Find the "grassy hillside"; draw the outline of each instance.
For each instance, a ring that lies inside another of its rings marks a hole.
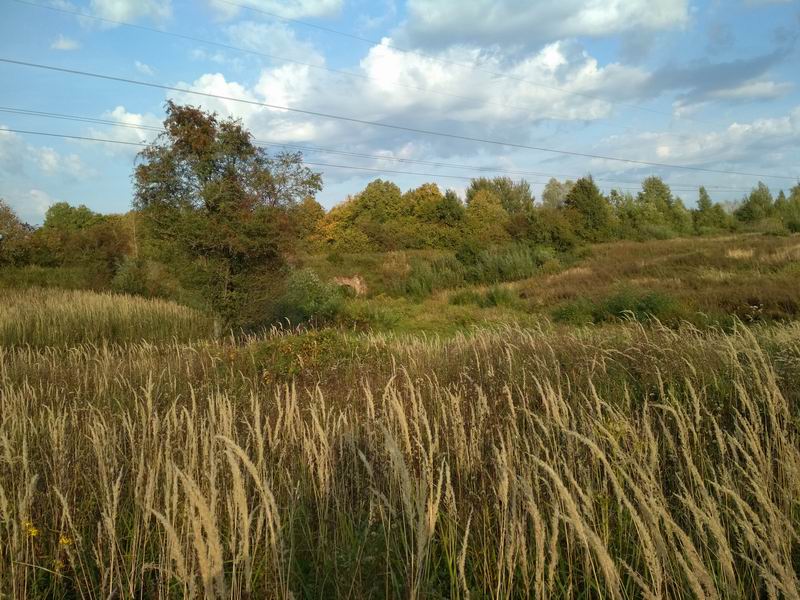
[[[348,314],[354,322],[366,323],[379,329],[410,332],[421,330],[444,333],[475,325],[514,321],[531,325],[546,318],[570,324],[583,324],[605,322],[633,315],[641,320],[654,317],[671,324],[687,320],[698,326],[721,325],[729,327],[737,319],[747,323],[795,320],[800,316],[800,302],[797,283],[800,279],[800,236],[767,236],[756,234],[706,238],[691,238],[642,242],[616,242],[588,247],[578,253],[551,257],[534,268],[531,276],[519,279],[478,284],[465,282],[435,290],[423,297],[388,294],[385,285],[371,286],[368,297],[350,302]],[[382,263],[373,257],[342,258],[337,265],[325,265],[327,277],[360,275],[368,282],[378,279],[376,273],[389,268],[408,275],[412,268],[399,269],[396,264],[406,265],[423,260],[422,256],[394,253]],[[427,259],[441,261],[444,253]]]
[[[603,245],[514,281],[439,289],[423,297],[371,292],[365,298],[347,298],[338,326],[216,338],[210,318],[173,303],[118,295],[33,288],[0,292],[0,597],[435,598],[798,598],[800,585],[800,323],[793,321],[799,238],[746,237]],[[734,308],[755,299],[765,308],[748,319]],[[717,319],[686,321],[702,309]],[[325,276],[360,274],[348,268]]]

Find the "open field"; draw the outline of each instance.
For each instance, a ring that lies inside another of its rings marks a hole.
[[[29,323],[49,322],[48,328],[7,334],[0,349],[0,594],[15,598],[372,597],[798,598],[800,559],[800,324],[736,325],[730,330],[617,323],[587,329],[541,323],[528,329],[507,325],[448,336],[355,333],[331,329],[295,334],[275,332],[246,339],[197,339],[199,322],[191,318],[176,326],[179,307],[122,297],[58,296],[30,291]],[[111,305],[122,315],[150,315],[147,327],[132,335],[126,325],[94,330],[107,343],[84,343],[76,333]],[[46,330],[49,344],[22,345]],[[172,323],[172,335],[147,338]],[[4,296],[5,308],[20,303],[20,296]]]

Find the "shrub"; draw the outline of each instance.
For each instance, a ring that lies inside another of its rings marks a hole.
[[[482,308],[486,308],[502,306],[515,307],[518,303],[518,298],[510,289],[498,286],[494,286],[482,293],[475,290],[464,290],[454,293],[449,300],[450,304],[457,305],[467,305],[472,304],[477,305]]]
[[[310,322],[314,324],[321,324],[332,321],[340,314],[344,299],[344,294],[337,286],[321,281],[315,272],[309,269],[302,269],[291,273],[288,278],[285,292],[278,302],[275,311],[275,320],[286,320],[293,325],[297,325]]]
[[[656,319],[665,323],[673,324],[688,317],[687,312],[681,304],[674,298],[661,292],[654,291],[642,293],[629,289],[623,289],[599,301],[592,301],[586,298],[582,298],[556,308],[553,313],[553,317],[556,321],[571,324],[579,324],[598,323],[626,319],[634,319],[638,321],[645,321]]]

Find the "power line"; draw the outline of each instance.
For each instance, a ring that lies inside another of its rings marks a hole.
[[[147,147],[148,144],[141,142],[135,142],[85,136],[72,135],[38,131],[26,130],[7,128],[0,128],[0,133],[4,132],[21,134],[42,136],[67,139],[81,141],[87,141],[118,144],[130,146]],[[452,175],[427,173],[373,168],[329,163],[313,162],[303,160],[303,164],[314,166],[357,170],[373,172],[412,175],[431,177],[435,178],[440,177],[464,180],[472,180],[473,177]]]
[[[617,105],[652,113],[699,123],[721,126],[723,124],[699,120],[694,118],[678,115],[665,111],[646,107],[639,104],[617,101],[586,93],[566,89],[491,70],[476,65],[439,57],[419,51],[364,37],[332,28],[296,19],[285,17],[257,7],[228,0],[216,0],[219,2],[265,15],[276,20],[319,30],[324,32],[349,38],[372,45],[380,45],[407,54],[413,55],[453,66],[482,72],[500,78],[514,81],[563,93],[603,102],[613,105]]]
[[[556,175],[560,177],[579,178],[581,175],[537,172],[533,171],[513,170],[483,165],[473,165],[453,163],[438,161],[429,161],[382,155],[353,152],[323,147],[292,144],[268,140],[253,139],[255,143],[262,146],[295,149],[307,152],[314,152],[378,160],[386,160],[403,163],[494,173],[499,173],[513,175],[550,177]],[[41,117],[85,123],[90,123],[162,133],[164,129],[159,127],[143,125],[83,116],[0,106],[0,112],[17,115]],[[674,191],[692,192],[701,184],[695,185],[686,183],[682,184],[672,184],[666,182]],[[748,192],[750,188],[741,188],[726,186],[704,186],[709,190]],[[631,184],[638,185],[640,182],[599,178],[594,179],[599,182]],[[618,188],[625,190],[630,190],[639,188]],[[530,182],[538,184],[542,182]]]
[[[103,17],[61,7],[43,5],[27,0],[12,0],[20,4],[106,23],[199,43],[262,57],[268,59],[302,66],[368,81],[375,81],[397,87],[469,101],[477,101],[485,104],[523,112],[553,121],[563,121],[555,117],[542,116],[527,107],[495,102],[434,89],[406,84],[399,82],[384,82],[368,75],[306,62],[246,48],[180,33]],[[633,130],[631,126],[619,125],[613,127],[628,130]]]
[[[318,167],[363,171],[376,173],[410,175],[434,178],[441,178],[456,179],[466,181],[472,181],[475,177],[443,174],[376,168],[321,162],[315,162],[303,160],[303,164]],[[139,147],[148,147],[147,143],[85,136],[9,128],[0,128],[0,133],[13,133],[27,135],[32,135],[80,141],[85,141],[116,144]],[[532,181],[536,185],[546,185],[546,182]],[[623,190],[636,190],[639,188],[616,188]]]
[[[364,125],[464,141],[580,157],[657,167],[723,174],[790,180],[795,181],[795,177],[706,168],[700,167],[638,160],[542,147],[449,133],[379,122],[310,110],[295,108],[263,102],[204,92],[190,88],[183,88],[80,70],[4,58],[0,58],[0,62],[22,66],[112,81],[217,99],[323,118]]]

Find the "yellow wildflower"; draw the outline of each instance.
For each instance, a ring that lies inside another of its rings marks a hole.
[[[60,538],[59,539],[59,545],[64,547],[68,546],[72,544],[72,539],[65,535],[66,534],[61,534]]]

